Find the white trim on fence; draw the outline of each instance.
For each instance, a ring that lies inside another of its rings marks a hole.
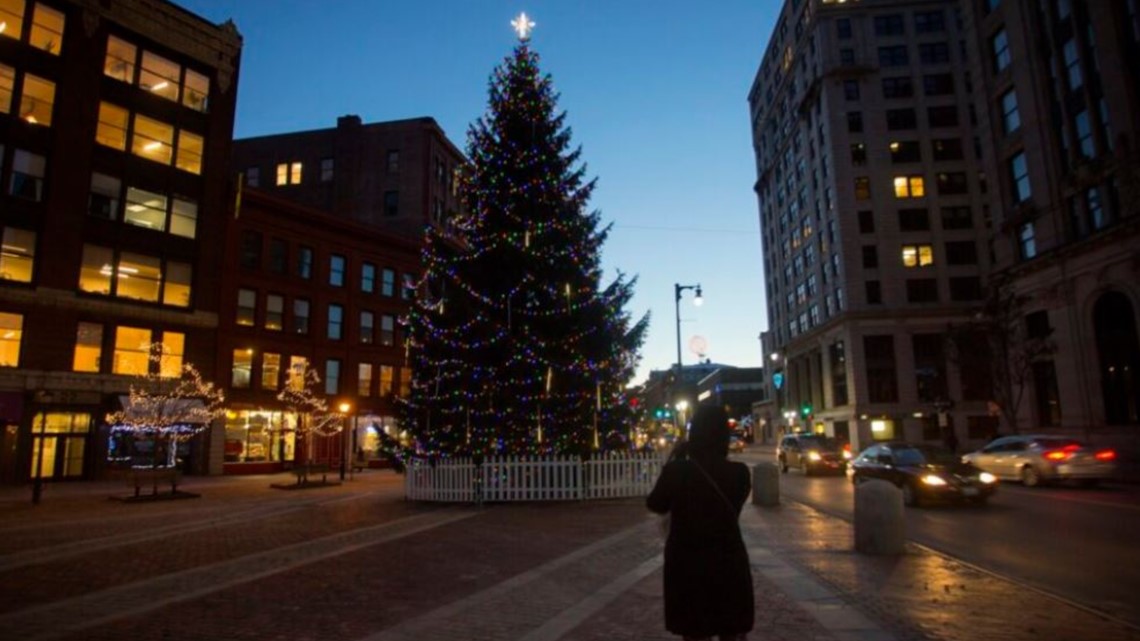
[[[577,457],[488,457],[479,467],[469,458],[455,458],[432,462],[425,459],[410,459],[405,474],[405,496],[407,500],[450,502],[465,502],[548,501],[635,497],[649,495],[664,462],[662,454],[650,452],[600,456],[584,461]]]

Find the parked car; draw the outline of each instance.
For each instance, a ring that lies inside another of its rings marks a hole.
[[[729,442],[729,452],[740,453],[744,452],[746,448],[746,444],[743,438],[736,435],[731,435]]]
[[[835,438],[813,433],[798,433],[783,436],[777,448],[777,459],[781,472],[786,473],[790,467],[798,468],[806,475],[818,472],[827,472],[842,473],[851,454]]]
[[[982,505],[996,492],[998,481],[997,477],[963,460],[945,447],[901,442],[889,442],[874,445],[865,449],[851,462],[847,474],[856,485],[871,479],[887,480],[902,490],[904,503],[909,506],[917,506],[925,502],[946,501],[967,501]]]
[[[1112,449],[1091,447],[1074,438],[1052,435],[1030,435],[1002,436],[985,445],[981,450],[964,455],[963,459],[1005,480],[1017,480],[1030,487],[1056,481],[1075,480],[1087,485],[1095,485],[1102,480],[1112,478],[1116,473],[1116,453]]]

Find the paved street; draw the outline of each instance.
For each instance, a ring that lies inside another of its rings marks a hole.
[[[40,506],[31,507],[27,488],[0,490],[0,624],[6,637],[25,639],[225,639],[393,641],[407,639],[529,640],[671,639],[661,628],[661,539],[641,500],[505,505],[483,507],[418,505],[402,501],[402,478],[388,471],[367,471],[344,485],[299,491],[269,489],[286,477],[192,478],[184,486],[202,498],[139,504],[107,500],[125,492],[118,484],[91,483],[49,487]],[[1017,586],[916,545],[900,558],[870,558],[851,552],[852,531],[846,522],[787,500],[778,508],[745,507],[742,523],[753,564],[757,604],[756,639],[909,640],[1140,639],[1140,633],[1072,605]]]

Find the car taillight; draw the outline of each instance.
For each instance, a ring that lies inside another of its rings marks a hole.
[[[1050,450],[1044,452],[1043,456],[1046,460],[1053,461],[1062,461],[1066,460],[1072,456],[1072,452],[1064,450]]]
[[[1109,449],[1096,452],[1095,456],[1096,460],[1103,461],[1110,461],[1115,460],[1116,454],[1114,450]]]

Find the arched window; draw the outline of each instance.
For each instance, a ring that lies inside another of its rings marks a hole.
[[[1100,367],[1100,380],[1105,406],[1105,417],[1108,424],[1135,424],[1140,422],[1140,346],[1133,307],[1127,297],[1118,292],[1107,292],[1099,298],[1093,309],[1093,317]]]

